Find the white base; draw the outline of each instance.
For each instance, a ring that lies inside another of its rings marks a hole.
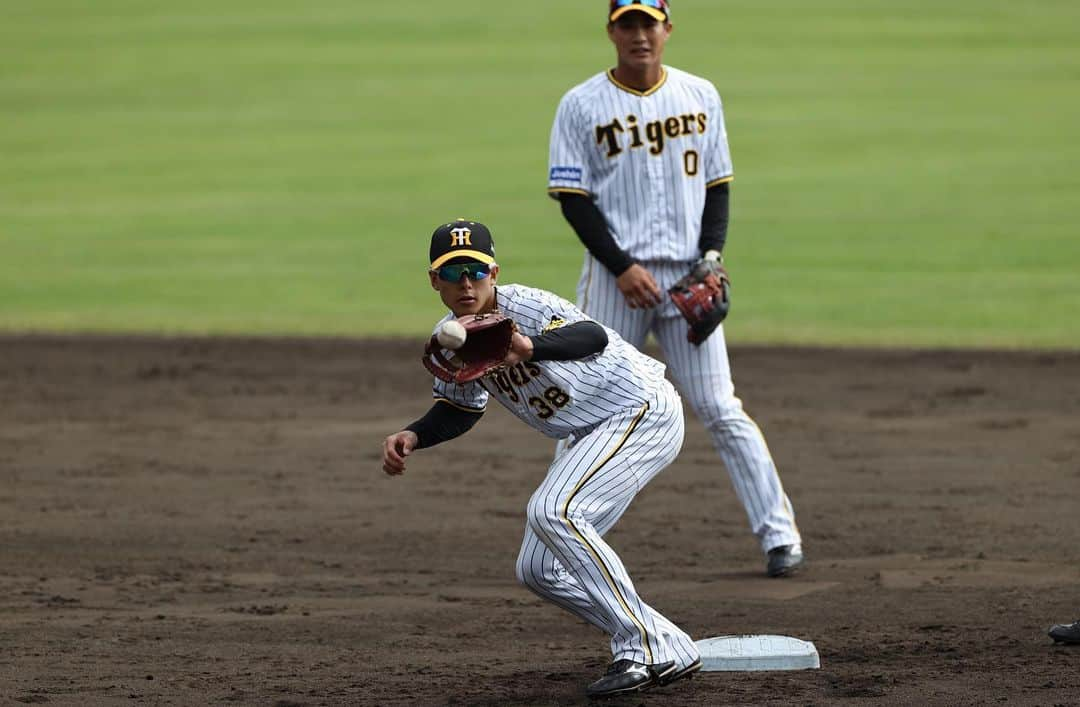
[[[816,669],[820,667],[819,655],[813,643],[786,636],[770,635],[739,635],[714,637],[696,641],[703,664],[702,671],[762,671]]]

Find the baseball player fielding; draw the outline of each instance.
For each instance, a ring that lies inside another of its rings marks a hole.
[[[477,423],[492,398],[536,431],[566,442],[564,452],[554,459],[526,507],[526,527],[516,566],[517,579],[532,592],[607,633],[613,660],[604,675],[586,688],[587,695],[597,697],[643,690],[688,678],[703,667],[700,654],[691,636],[642,599],[619,555],[602,539],[627,509],[638,492],[675,459],[683,443],[684,426],[682,400],[664,374],[665,367],[551,292],[515,284],[500,284],[492,236],[486,225],[463,219],[439,226],[431,236],[429,279],[449,312],[434,329],[439,342],[456,317],[500,313],[517,325],[504,364],[479,378],[458,382],[435,376],[432,390],[433,404],[425,415],[383,441],[383,470],[394,477],[403,473],[410,453],[459,437]]]

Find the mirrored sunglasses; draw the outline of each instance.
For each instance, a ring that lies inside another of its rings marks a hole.
[[[477,262],[468,262],[470,263],[451,264],[443,265],[436,270],[439,278],[445,281],[457,283],[461,282],[463,278],[467,276],[471,281],[478,281],[486,278],[490,275],[491,265]]]

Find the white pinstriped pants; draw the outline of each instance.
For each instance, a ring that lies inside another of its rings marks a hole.
[[[633,498],[653,477],[672,462],[683,445],[684,425],[681,399],[668,381],[660,381],[652,398],[641,407],[621,411],[575,441],[554,459],[543,482],[531,497],[527,509],[527,526],[517,564],[518,579],[532,591],[609,633],[614,660],[629,659],[649,665],[674,660],[680,668],[695,661],[699,654],[691,638],[648,604],[638,594],[618,554],[601,538],[626,511]]]
[[[586,262],[577,290],[578,304],[585,313],[618,332],[627,341],[641,350],[650,331],[655,335],[677,386],[708,430],[733,483],[736,494],[746,511],[751,529],[765,552],[779,546],[802,543],[791,504],[785,492],[763,435],[735,395],[724,334],[722,325],[698,347],[686,340],[687,324],[665,294],[663,303],[651,310],[630,309],[616,285],[614,276],[587,253]],[[644,262],[663,292],[689,271],[690,263],[668,262]]]

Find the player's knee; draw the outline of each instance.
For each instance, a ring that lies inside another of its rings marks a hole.
[[[536,495],[530,501],[526,510],[526,516],[528,527],[541,538],[558,535],[565,531],[565,527],[560,521],[558,510],[558,506],[553,499]]]
[[[516,575],[518,582],[531,590],[536,591],[540,577],[532,561],[526,555],[525,548],[523,548],[517,559],[516,568]]]
[[[516,564],[516,575],[518,582],[531,591],[540,596],[545,596],[552,583],[552,578],[539,558],[540,554],[536,552],[536,545],[527,543],[522,545]]]
[[[530,503],[527,508],[526,517],[528,528],[541,537],[550,535],[555,527],[556,520],[543,503]]]
[[[746,416],[739,400],[730,398],[726,400],[717,396],[692,401],[692,405],[697,415],[704,425],[711,430],[721,430],[738,424]]]

